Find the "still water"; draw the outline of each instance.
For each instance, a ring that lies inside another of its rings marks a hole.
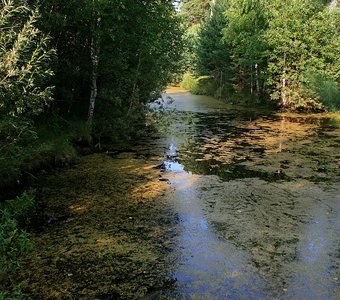
[[[330,118],[317,116],[311,117],[295,115],[275,115],[263,110],[229,106],[221,101],[206,96],[194,96],[182,90],[170,90],[164,97],[163,105],[168,112],[171,122],[167,123],[164,139],[152,143],[152,147],[161,145],[166,148],[161,171],[173,188],[169,196],[179,219],[178,236],[174,250],[178,258],[169,275],[176,282],[172,288],[162,293],[162,298],[185,299],[339,299],[340,223],[339,147],[340,135],[338,124]],[[166,100],[169,95],[172,101]]]
[[[340,199],[339,146],[340,138],[339,121],[330,115],[278,115],[264,109],[232,106],[210,97],[194,96],[182,90],[170,90],[164,96],[164,101],[154,108],[168,112],[153,120],[161,120],[160,136],[109,147],[109,151],[80,157],[76,165],[42,175],[39,191],[42,226],[30,233],[36,248],[20,275],[27,283],[26,288],[33,299],[302,299],[340,299],[339,275],[340,249]]]

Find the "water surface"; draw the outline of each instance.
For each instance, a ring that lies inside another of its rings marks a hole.
[[[160,141],[166,149],[162,169],[173,188],[170,197],[179,216],[179,234],[176,248],[178,259],[176,267],[170,276],[176,280],[175,287],[163,294],[164,298],[203,299],[339,299],[340,194],[339,175],[339,151],[340,133],[336,124],[326,117],[282,116],[266,111],[232,106],[210,97],[192,95],[183,91],[169,91],[173,101],[165,105],[169,110],[173,109],[171,116],[173,122],[167,128],[166,138]]]
[[[340,222],[339,145],[340,139],[339,122],[326,115],[307,116],[299,115],[278,115],[264,109],[232,106],[210,97],[194,96],[184,91],[174,90],[168,93],[174,100],[163,103],[163,107],[168,113],[162,117],[162,135],[132,142],[121,147],[112,147],[109,151],[80,157],[78,165],[41,175],[38,201],[42,226],[30,234],[36,246],[33,254],[27,259],[26,266],[21,273],[10,279],[25,283],[24,289],[35,299],[339,299]]]

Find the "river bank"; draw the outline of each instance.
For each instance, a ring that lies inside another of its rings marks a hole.
[[[35,299],[56,299],[60,297],[67,299],[75,298],[88,299],[137,298],[167,284],[170,279],[165,279],[168,271],[165,267],[170,264],[172,244],[176,220],[165,195],[169,188],[168,182],[161,180],[155,169],[159,160],[150,159],[146,161],[138,160],[126,154],[113,158],[105,154],[93,154],[79,159],[79,164],[70,168],[54,172],[45,179],[41,178],[42,189],[38,191],[38,204],[41,208],[40,226],[30,233],[36,248],[25,263],[25,269],[18,277],[24,281],[30,279],[23,288]]]

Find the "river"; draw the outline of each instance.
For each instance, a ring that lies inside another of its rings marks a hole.
[[[105,154],[94,154],[82,158],[76,167],[51,173],[42,184],[40,194],[45,206],[44,215],[48,221],[41,230],[31,233],[37,246],[35,262],[30,262],[30,271],[25,275],[30,277],[31,291],[35,297],[54,299],[74,297],[92,299],[142,299],[339,299],[340,221],[339,123],[326,115],[273,114],[267,110],[234,106],[210,97],[192,95],[180,88],[167,91],[163,105],[168,112],[168,122],[163,121],[164,136],[143,139],[121,147],[114,147]]]

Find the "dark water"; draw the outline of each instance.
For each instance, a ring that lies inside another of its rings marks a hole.
[[[149,141],[142,146],[146,154],[162,147],[166,148],[162,167],[163,175],[170,182],[173,189],[169,196],[179,217],[179,236],[174,250],[178,258],[169,276],[176,280],[174,287],[162,293],[162,298],[185,299],[340,299],[339,278],[340,244],[340,221],[339,148],[340,136],[338,122],[328,117],[278,116],[264,110],[231,107],[213,98],[191,95],[182,91],[174,91],[169,94],[175,101],[164,105],[169,110],[174,110],[169,114],[170,122],[166,125],[165,138],[155,141]]]

